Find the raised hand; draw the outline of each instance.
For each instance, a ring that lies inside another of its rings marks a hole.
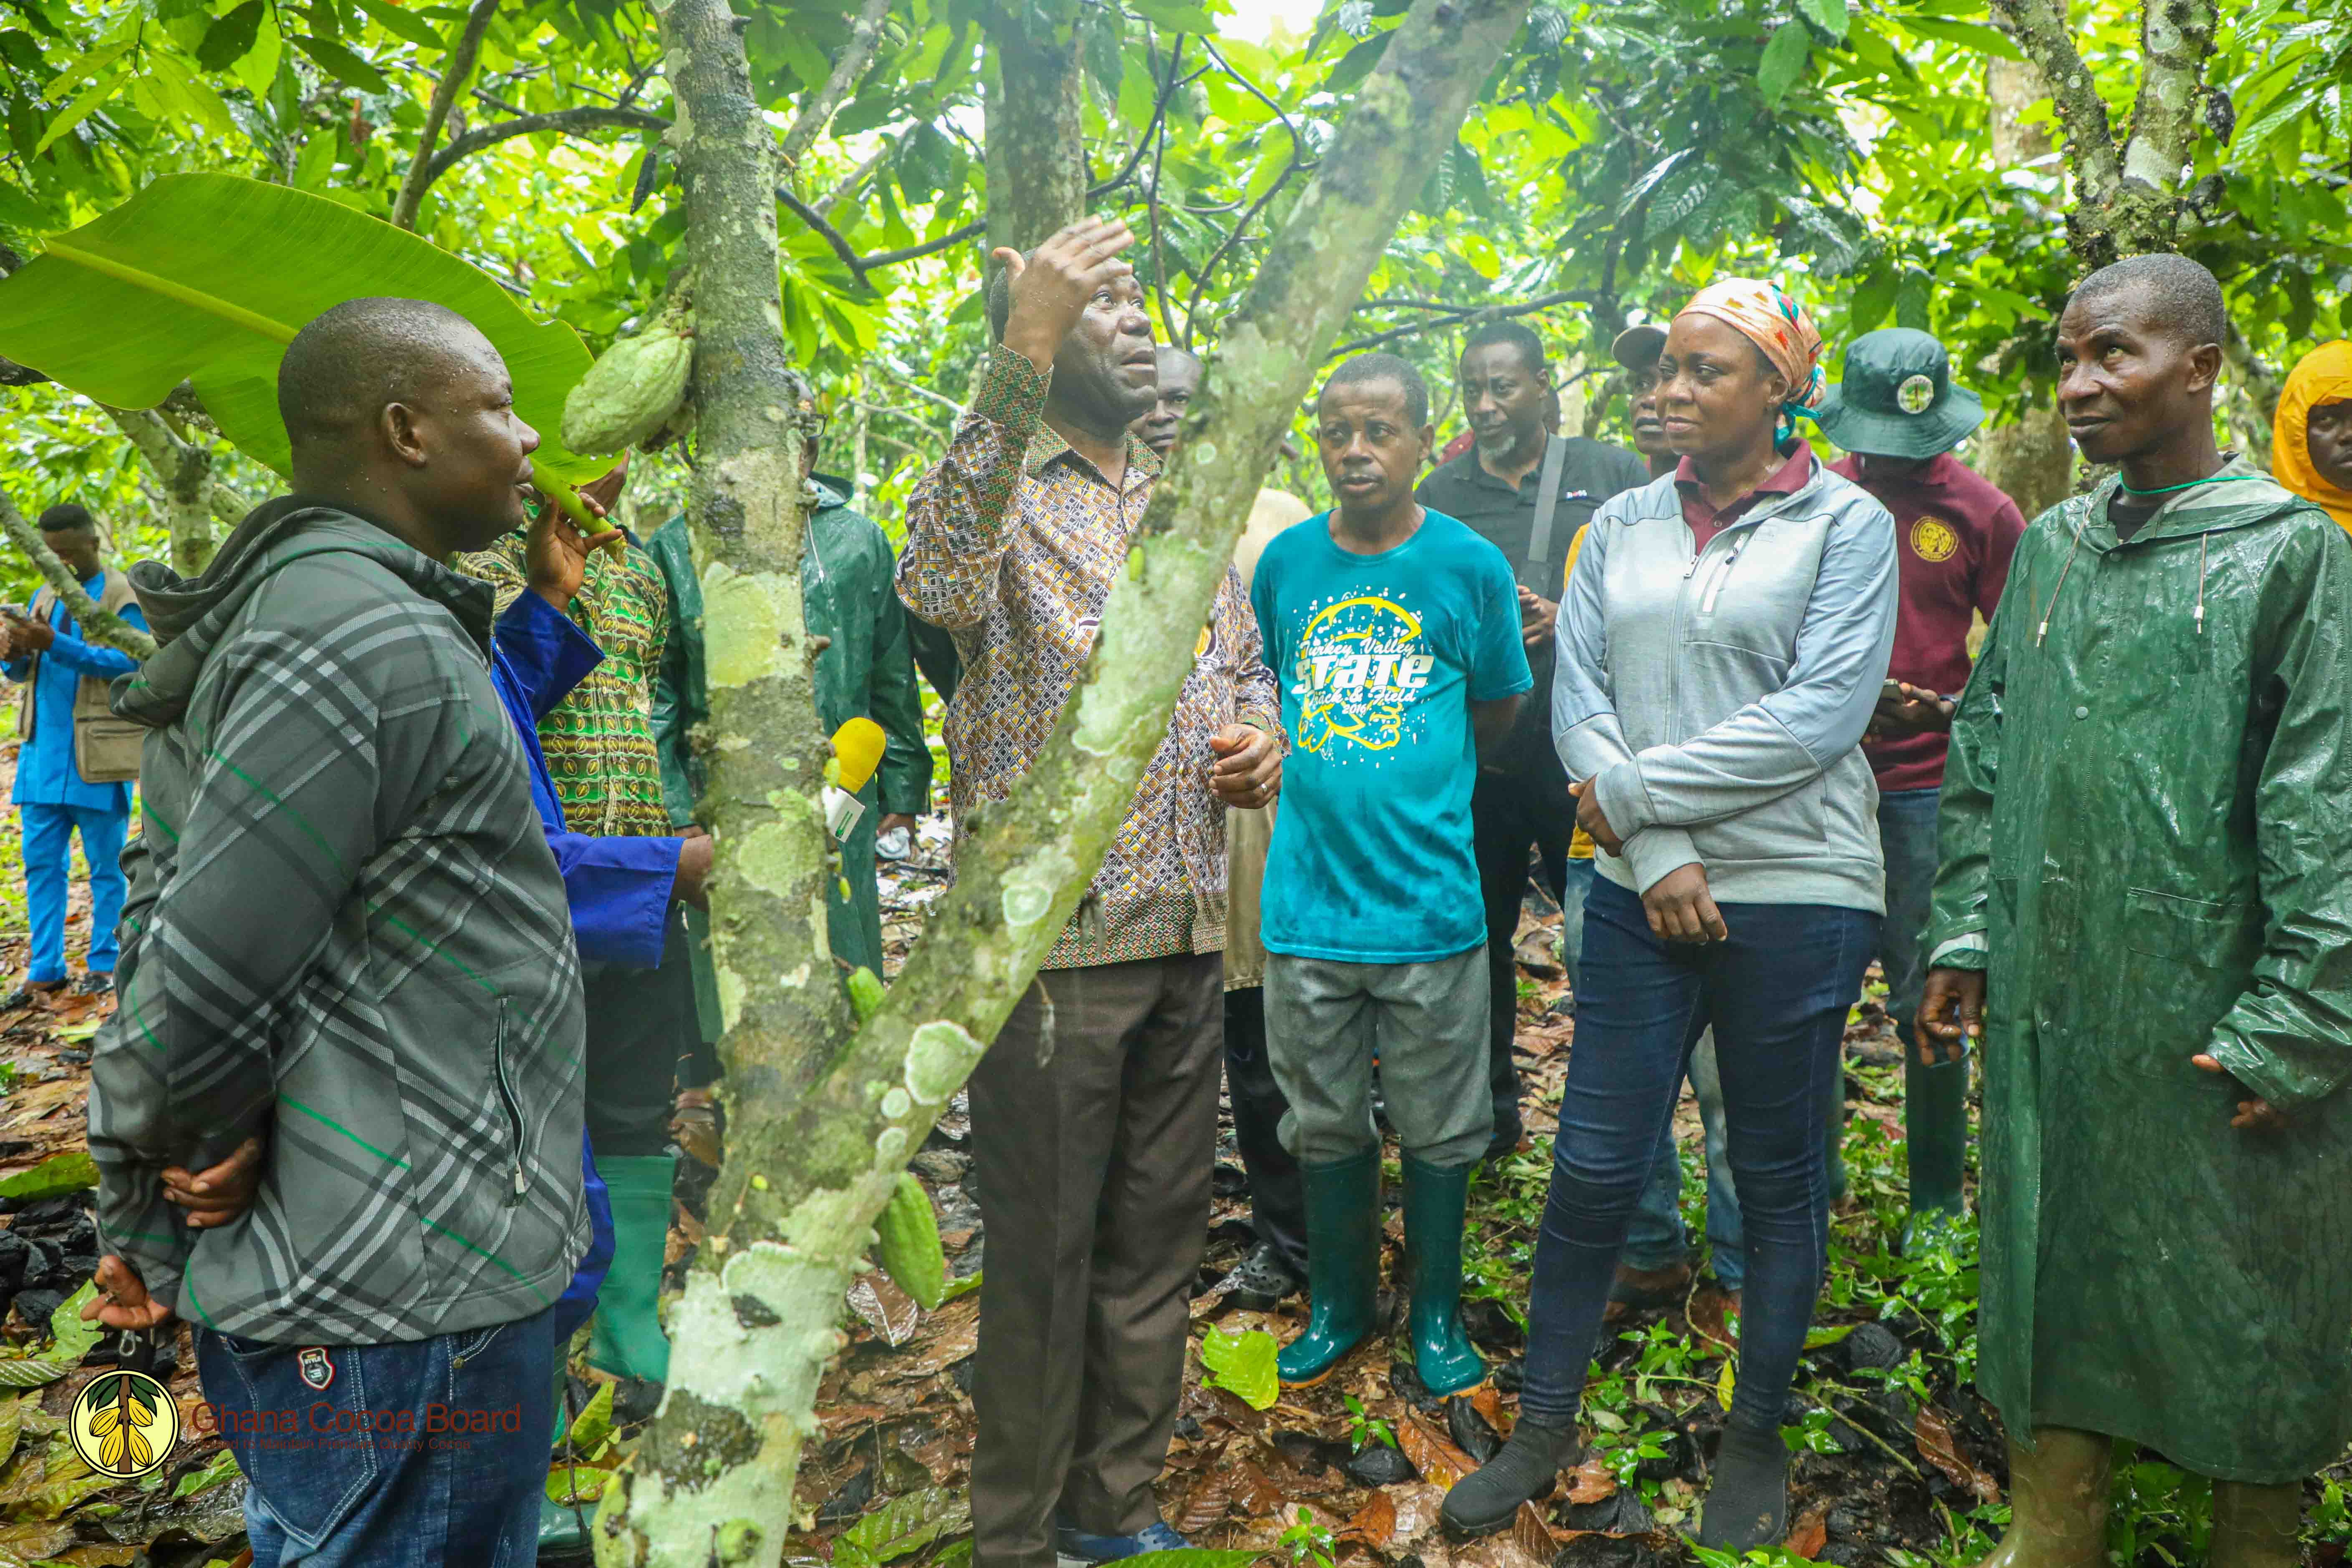
[[[565,612],[583,579],[588,553],[623,537],[617,528],[586,536],[562,507],[544,498],[527,535],[525,559],[526,577],[530,587],[560,612]],[[617,495],[617,483],[607,497],[594,493],[625,471],[616,468],[614,473],[577,491],[584,508],[600,520],[605,517],[610,497]]]
[[[1120,279],[1132,276],[1132,266],[1118,258],[1136,239],[1122,220],[1088,218],[1060,230],[1024,262],[1019,252],[1001,246],[992,255],[1005,267],[1011,308],[1003,337],[1004,346],[1025,356],[1040,371],[1050,369],[1060,345],[1092,301]]]

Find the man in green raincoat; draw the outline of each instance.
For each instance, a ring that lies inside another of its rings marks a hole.
[[[857,795],[866,810],[839,847],[846,900],[836,883],[828,905],[833,954],[843,965],[884,972],[875,852],[878,834],[899,826],[910,831],[928,807],[934,763],[923,736],[921,704],[907,631],[908,620],[892,588],[895,555],[880,527],[848,505],[849,481],[814,473],[815,441],[805,449],[814,495],[802,567],[804,613],[809,632],[831,640],[817,660],[815,698],[819,719],[828,736],[851,717],[866,716],[881,726],[887,741],[880,767]],[[701,597],[682,517],[657,529],[647,547],[671,586],[673,628],[654,699],[665,796],[674,823],[689,825],[704,768],[687,742],[689,729],[708,716],[701,630]],[[716,1009],[708,1003],[708,946],[698,941],[696,949],[707,1036],[714,1033]]]
[[[2220,287],[2203,268],[2178,256],[2141,256],[2090,276],[2058,326],[2061,407],[2083,455],[2121,472],[2032,524],[1953,727],[1920,1050],[1957,1056],[1979,1039],[1985,1056],[1979,1385],[2000,1409],[2011,1436],[2014,1516],[1997,1568],[2095,1568],[2104,1562],[2111,1438],[2127,1439],[2214,1479],[2214,1568],[2294,1568],[2303,1480],[2352,1441],[2352,545],[2326,516],[2214,444],[2211,402],[2225,328]]]

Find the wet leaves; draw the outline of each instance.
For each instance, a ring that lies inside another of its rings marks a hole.
[[[1442,1490],[1447,1490],[1476,1468],[1476,1464],[1447,1437],[1440,1435],[1427,1419],[1415,1410],[1403,1410],[1394,1427],[1400,1449],[1423,1479]]]
[[[1972,1464],[1963,1455],[1956,1440],[1949,1418],[1933,1406],[1919,1410],[1915,1422],[1916,1446],[1919,1454],[1951,1481],[1981,1504],[1999,1501],[2000,1490],[1992,1477]]]

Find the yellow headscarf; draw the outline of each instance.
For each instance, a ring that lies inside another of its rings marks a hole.
[[[2323,345],[2304,357],[2288,377],[2274,419],[2273,476],[2288,490],[2322,507],[2341,525],[2352,532],[2352,491],[2337,486],[2320,474],[2311,460],[2307,442],[2307,419],[2310,409],[2333,402],[2352,401],[2352,343],[2341,340]]]

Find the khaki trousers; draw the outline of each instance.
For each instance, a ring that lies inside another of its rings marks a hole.
[[[1133,1534],[1159,1519],[1152,1486],[1163,1465],[1181,1394],[1190,1292],[1205,1248],[1223,1045],[1222,960],[1213,953],[1043,972],[1015,1009],[970,1081],[974,1165],[985,1231],[985,1270],[972,1395],[980,1426],[971,1472],[976,1568],[1052,1568],[1056,1510],[1087,1533]],[[1050,1040],[1044,1030],[1047,994],[1054,1016]]]

